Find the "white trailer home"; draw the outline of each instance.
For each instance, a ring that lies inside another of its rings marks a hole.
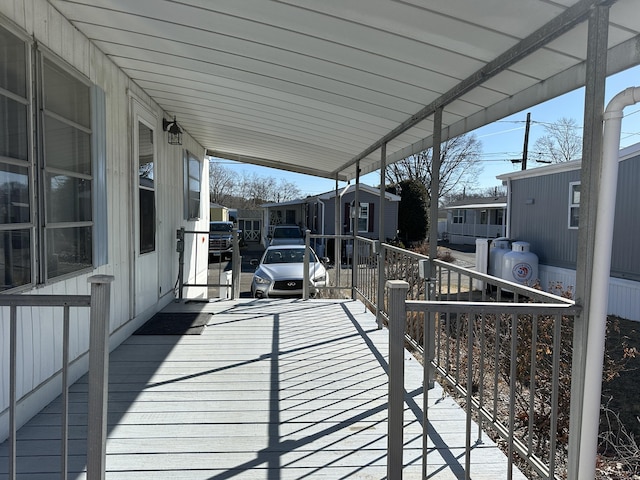
[[[0,289],[1,293],[81,295],[89,293],[88,277],[98,274],[112,275],[110,315],[111,346],[114,347],[174,298],[174,287],[178,273],[175,230],[208,231],[208,169],[204,148],[184,130],[181,145],[170,145],[164,128],[176,113],[164,111],[148,95],[47,1],[31,2],[2,2],[0,9],[0,231]],[[20,400],[19,425],[52,400],[60,392],[61,345],[62,311],[36,307],[20,310],[18,325],[18,377],[15,383]],[[71,311],[71,375],[77,378],[87,370],[88,312],[77,309]],[[8,308],[0,309],[0,377],[0,441],[7,437],[9,351]],[[185,266],[185,277],[206,284],[207,253]],[[196,233],[187,237],[187,252],[205,245]],[[205,295],[205,291],[190,291],[191,296]]]

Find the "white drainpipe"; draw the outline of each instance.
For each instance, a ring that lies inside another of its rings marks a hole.
[[[582,424],[582,433],[579,466],[579,478],[594,478],[601,399],[601,390],[606,330],[606,326],[613,233],[617,187],[622,112],[625,107],[640,102],[640,87],[631,87],[617,94],[609,103],[604,114],[603,157],[595,231],[595,253],[593,263],[591,290],[589,297],[589,318],[586,363],[585,390]]]

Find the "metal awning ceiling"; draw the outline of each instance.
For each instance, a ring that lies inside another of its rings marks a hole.
[[[458,135],[582,86],[585,75],[587,13],[596,0],[398,0],[49,0],[54,6],[131,77],[165,110],[168,119],[176,115],[179,124],[214,156],[343,180],[355,177],[355,161],[360,159],[362,174],[379,169],[381,143],[387,141],[388,163],[430,146],[433,108],[443,105],[444,138]],[[610,7],[609,74],[640,63],[640,19],[637,0],[619,0]]]

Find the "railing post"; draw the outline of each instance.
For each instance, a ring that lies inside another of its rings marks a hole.
[[[435,356],[435,311],[426,313],[424,333],[423,338],[425,370],[427,377],[424,382],[426,387],[430,389],[434,388],[435,380],[435,370],[431,362],[432,362]],[[430,260],[419,260],[419,271],[420,277],[425,283],[425,299],[429,301],[435,300],[435,280],[434,276],[435,270],[435,264]]]
[[[9,480],[15,480],[17,475],[16,465],[17,451],[17,423],[16,419],[17,401],[17,306],[13,304],[10,308],[10,325],[9,329],[10,337],[9,343],[10,357],[10,371],[9,375],[10,383],[9,389],[10,393],[9,428]]]
[[[238,230],[235,226],[232,230],[232,278],[231,299],[237,299],[240,295],[240,286],[241,266],[242,258],[240,255]],[[222,253],[219,261],[222,262]]]
[[[178,275],[178,299],[182,301],[183,295],[183,287],[184,263],[185,235],[185,231],[184,227],[182,227],[176,231],[176,236],[177,240],[176,249],[178,253],[179,266]]]
[[[87,480],[105,480],[106,461],[107,407],[108,389],[109,335],[110,301],[110,285],[115,277],[107,275],[96,275],[88,279],[91,286],[90,327],[89,362],[88,429],[87,434]]]
[[[358,239],[357,232],[357,227],[353,227],[356,229],[353,236],[352,264],[352,299],[354,300],[357,298],[356,293],[358,285],[358,273],[359,259],[358,252],[360,244]],[[356,210],[356,214],[357,216],[360,210]],[[355,219],[356,224],[357,226],[357,218]]]
[[[308,300],[309,298],[310,267],[309,263],[310,253],[310,236],[311,232],[308,228],[305,232],[305,236],[304,240],[305,244],[304,256],[303,265],[303,293],[302,300]]]
[[[386,283],[389,293],[389,358],[388,373],[389,377],[388,410],[388,452],[387,479],[401,480],[403,467],[403,421],[404,399],[404,342],[406,318],[406,311],[405,302],[409,286],[407,282],[399,280],[391,280]]]
[[[377,268],[378,280],[377,291],[376,320],[378,329],[383,329],[383,316],[384,306],[386,275],[385,267],[386,259],[386,250],[382,241],[379,241],[378,246],[378,264]]]

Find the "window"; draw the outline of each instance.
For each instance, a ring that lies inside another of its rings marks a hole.
[[[199,159],[189,151],[185,150],[184,155],[185,203],[185,219],[200,219],[200,204],[201,182],[201,163]]]
[[[102,176],[101,185],[95,186],[96,157],[104,160],[104,143],[96,143],[92,129],[97,120],[96,114],[104,116],[104,97],[84,79],[51,56],[29,46],[26,41],[0,27],[0,116],[3,120],[0,124],[0,279],[0,291],[31,284],[42,283],[90,268],[97,262],[106,261],[106,252],[94,259],[95,242],[106,248],[106,236],[103,230],[94,232],[95,215],[106,217],[106,203],[102,200],[106,182]],[[31,140],[38,143],[32,149]],[[30,79],[29,71],[36,72]]]
[[[373,203],[360,203],[357,222],[358,228],[358,233],[369,233],[373,232],[374,224],[374,219],[373,215],[374,205]],[[348,232],[353,232],[355,220],[355,209],[352,202],[350,205],[348,202],[345,206],[345,228],[349,228]]]
[[[148,253],[155,251],[155,196],[154,173],[154,147],[153,130],[141,122],[138,122],[138,164],[139,186],[139,242],[140,254]]]
[[[569,198],[568,221],[568,228],[572,229],[574,228],[578,228],[579,224],[579,216],[580,194],[580,182],[573,182],[569,184]]]
[[[291,209],[287,209],[285,212],[285,223],[290,224],[296,224],[296,211]]]
[[[91,267],[93,263],[92,238],[92,189],[91,128],[90,87],[43,55],[38,55],[38,66],[41,72],[40,78],[42,83],[40,91],[41,111],[38,125],[41,135],[40,161],[44,170],[43,195],[45,206],[45,216],[43,236],[46,255],[46,280]]]
[[[369,215],[369,211],[368,204],[364,203],[360,203],[359,213],[358,218],[358,232],[368,232]]]
[[[465,215],[466,211],[462,209],[457,209],[453,211],[453,223],[456,224],[460,224],[465,222]]]
[[[0,27],[0,117],[2,121],[0,125],[0,291],[32,282],[32,260],[31,256],[33,227],[32,220],[32,200],[31,181],[33,174],[33,168],[29,156],[29,97],[27,67],[28,53],[26,43]]]

